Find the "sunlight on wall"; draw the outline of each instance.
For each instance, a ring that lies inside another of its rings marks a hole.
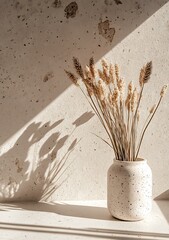
[[[30,5],[26,2],[17,1],[2,3],[0,18],[3,32],[2,45],[1,91],[0,100],[1,111],[0,158],[1,163],[0,172],[0,201],[23,200],[40,200],[44,194],[44,190],[51,180],[48,176],[54,174],[53,169],[57,169],[59,161],[67,159],[65,167],[69,166],[60,182],[56,182],[56,188],[64,180],[64,184],[49,196],[48,200],[99,199],[106,199],[106,178],[107,170],[115,156],[109,147],[90,133],[95,133],[108,140],[98,120],[93,114],[89,105],[78,89],[67,80],[64,69],[73,71],[72,57],[77,56],[84,66],[93,54],[96,61],[96,66],[100,67],[100,59],[103,57],[112,62],[120,64],[121,74],[127,83],[132,80],[137,83],[140,69],[144,64],[151,60],[153,61],[153,71],[150,83],[145,91],[145,108],[143,108],[143,119],[146,115],[148,108],[147,103],[151,106],[158,97],[159,91],[162,85],[168,82],[166,78],[169,74],[168,42],[169,38],[169,4],[164,1],[144,1],[140,3],[134,1],[126,2],[118,5],[113,1],[96,1],[95,6],[90,0],[90,4],[85,4],[77,0],[76,11],[72,12],[65,10],[68,5],[62,1],[61,6],[54,6],[53,2],[47,1],[43,3],[36,1]],[[154,198],[168,189],[169,177],[166,171],[169,166],[168,156],[169,152],[167,144],[169,136],[169,112],[168,107],[169,93],[164,100],[147,134],[140,153],[147,158],[153,171],[154,180]],[[7,11],[7,16],[3,13]]]

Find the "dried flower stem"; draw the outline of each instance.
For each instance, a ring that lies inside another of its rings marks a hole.
[[[137,160],[137,159],[144,135],[161,102],[161,100],[165,93],[167,87],[165,85],[162,89],[160,93],[160,98],[157,105],[150,110],[150,113],[145,123],[141,133],[139,141],[137,139],[138,132],[139,114],[139,109],[145,85],[149,80],[152,70],[152,62],[149,62],[141,69],[139,78],[140,88],[140,92],[138,97],[137,89],[133,85],[131,81],[128,86],[128,90],[126,100],[124,93],[124,81],[120,78],[118,65],[113,66],[111,63],[110,65],[104,60],[102,60],[102,70],[98,69],[97,72],[94,65],[94,59],[90,58],[89,62],[89,66],[86,66],[84,72],[77,58],[73,58],[74,66],[77,73],[82,79],[81,84],[80,84],[76,76],[70,72],[66,71],[66,73],[70,79],[75,85],[79,87],[103,126],[110,140],[110,144],[106,141],[101,138],[103,141],[113,148],[115,155],[116,159],[123,161],[133,161]],[[87,95],[81,86],[82,83],[85,86]]]
[[[155,114],[160,104],[163,97],[164,96],[160,96],[160,98],[152,114],[150,112],[150,116],[151,116],[143,130],[140,141],[139,142],[136,155],[136,159],[138,157],[139,149],[140,151],[141,144],[143,140],[144,135],[147,129]]]

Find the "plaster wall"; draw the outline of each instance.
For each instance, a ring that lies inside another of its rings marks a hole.
[[[167,0],[142,1],[104,0],[87,1],[49,0],[42,1],[36,0],[0,0],[0,7],[0,154],[0,201],[29,200],[40,200],[43,196],[47,200],[106,199],[106,178],[107,170],[112,162],[114,155],[110,148],[92,134],[92,132],[108,140],[100,124],[85,99],[75,86],[73,86],[64,73],[64,69],[72,70],[72,56],[78,57],[83,65],[87,64],[89,57],[94,56],[99,67],[99,60],[104,57],[114,63],[118,63],[121,67],[121,74],[125,79],[127,84],[130,80],[138,81],[139,72],[142,66],[149,61],[153,60],[153,73],[145,91],[145,104],[142,110],[142,119],[146,118],[148,109],[157,101],[161,86],[168,83],[169,69],[169,4]],[[146,135],[141,151],[141,155],[147,158],[153,172],[153,197],[167,198],[169,186],[169,94],[167,94],[158,111]],[[51,184],[47,181],[48,173],[53,174],[53,170],[61,160],[66,160],[64,175],[59,174],[55,185],[57,189],[51,194],[43,190]]]

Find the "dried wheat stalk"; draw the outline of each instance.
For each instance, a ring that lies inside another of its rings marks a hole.
[[[137,160],[140,149],[145,133],[157,110],[166,91],[167,85],[163,86],[158,103],[150,109],[148,117],[143,126],[140,136],[138,137],[139,109],[145,84],[149,81],[152,70],[152,62],[149,62],[141,69],[139,79],[140,91],[130,82],[127,89],[127,94],[125,97],[125,82],[120,76],[119,65],[108,64],[104,58],[101,62],[103,69],[96,69],[95,66],[93,56],[89,60],[89,66],[87,66],[83,69],[78,59],[74,57],[73,60],[74,67],[78,76],[68,71],[65,71],[70,80],[83,91],[82,92],[85,96],[93,110],[95,112],[104,128],[107,133],[110,140],[110,144],[104,140],[107,144],[113,148],[116,159],[123,161],[135,161]],[[85,90],[83,90],[85,85]]]

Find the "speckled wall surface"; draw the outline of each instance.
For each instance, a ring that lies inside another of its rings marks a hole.
[[[70,82],[65,75],[64,69],[72,70],[72,57],[77,56],[83,64],[87,63],[89,57],[94,56],[97,63],[103,56],[121,66],[121,71],[127,82],[131,80],[137,81],[140,69],[147,61],[152,60],[154,66],[151,81],[147,87],[145,100],[151,105],[158,97],[159,87],[168,82],[169,72],[169,3],[165,0],[140,1],[108,0],[83,1],[53,0],[46,0],[42,1],[36,0],[0,0],[0,7],[0,146],[0,201],[29,200],[39,200],[44,194],[44,189],[47,183],[47,176],[61,159],[66,160],[67,169],[56,185],[63,183],[47,200],[100,199],[106,199],[106,174],[114,156],[110,149],[101,141],[91,134],[92,132],[107,138],[101,126],[82,95]],[[148,159],[153,172],[153,197],[161,196],[167,197],[169,186],[169,149],[168,145],[169,139],[169,95],[168,93],[148,131],[140,153]],[[147,106],[143,111],[143,116],[146,116]]]

